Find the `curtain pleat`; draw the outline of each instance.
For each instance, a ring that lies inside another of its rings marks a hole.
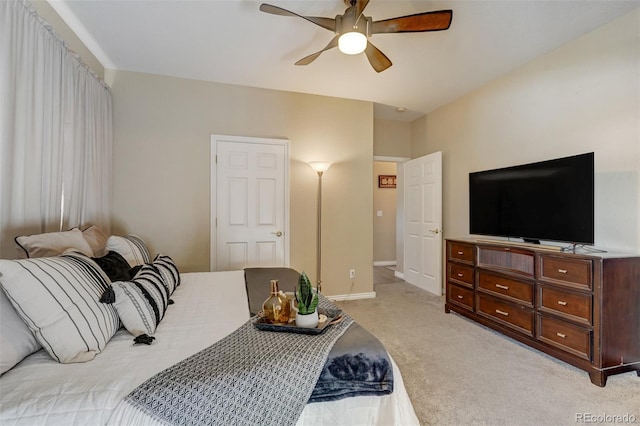
[[[15,258],[14,236],[53,231],[95,223],[108,233],[110,229],[112,141],[111,93],[104,83],[81,61],[37,14],[26,0],[0,0],[0,258]]]

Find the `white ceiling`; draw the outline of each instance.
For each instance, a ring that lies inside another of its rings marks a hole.
[[[336,49],[325,52],[309,66],[293,66],[298,59],[322,49],[333,37],[332,33],[300,18],[271,15],[259,11],[260,0],[49,0],[49,2],[106,68],[134,71],[224,83],[371,101],[376,103],[375,114],[380,118],[409,121],[427,113],[504,74],[640,6],[640,0],[473,0],[469,1],[371,0],[365,11],[374,21],[434,10],[453,9],[453,20],[450,30],[437,32],[373,35],[369,40],[389,57],[394,66],[379,74],[373,70],[363,54],[352,56],[342,54]],[[266,2],[303,15],[333,17],[344,12],[346,7],[342,0],[266,0]],[[407,108],[405,113],[396,112],[396,107]]]

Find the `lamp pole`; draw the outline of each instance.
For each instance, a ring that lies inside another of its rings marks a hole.
[[[321,255],[322,249],[322,179],[323,173],[332,165],[329,162],[316,161],[308,163],[318,175],[317,212],[317,287],[317,291],[321,293],[322,285],[321,271],[322,265],[322,257]]]
[[[317,290],[320,294],[322,285],[321,272],[321,247],[322,225],[322,179],[323,173],[322,169],[317,171],[318,177],[318,189],[317,212],[317,276]]]

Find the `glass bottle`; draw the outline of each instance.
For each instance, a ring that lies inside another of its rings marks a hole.
[[[288,324],[290,312],[289,307],[287,305],[288,301],[285,295],[279,291],[278,284],[278,280],[270,280],[270,296],[263,303],[262,308],[265,321],[270,324]]]

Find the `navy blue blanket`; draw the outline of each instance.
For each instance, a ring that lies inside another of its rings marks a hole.
[[[357,323],[353,323],[349,329],[336,341],[329,355],[308,403],[330,401],[356,396],[371,395],[385,395],[393,392],[393,370],[387,351],[378,339]]]

